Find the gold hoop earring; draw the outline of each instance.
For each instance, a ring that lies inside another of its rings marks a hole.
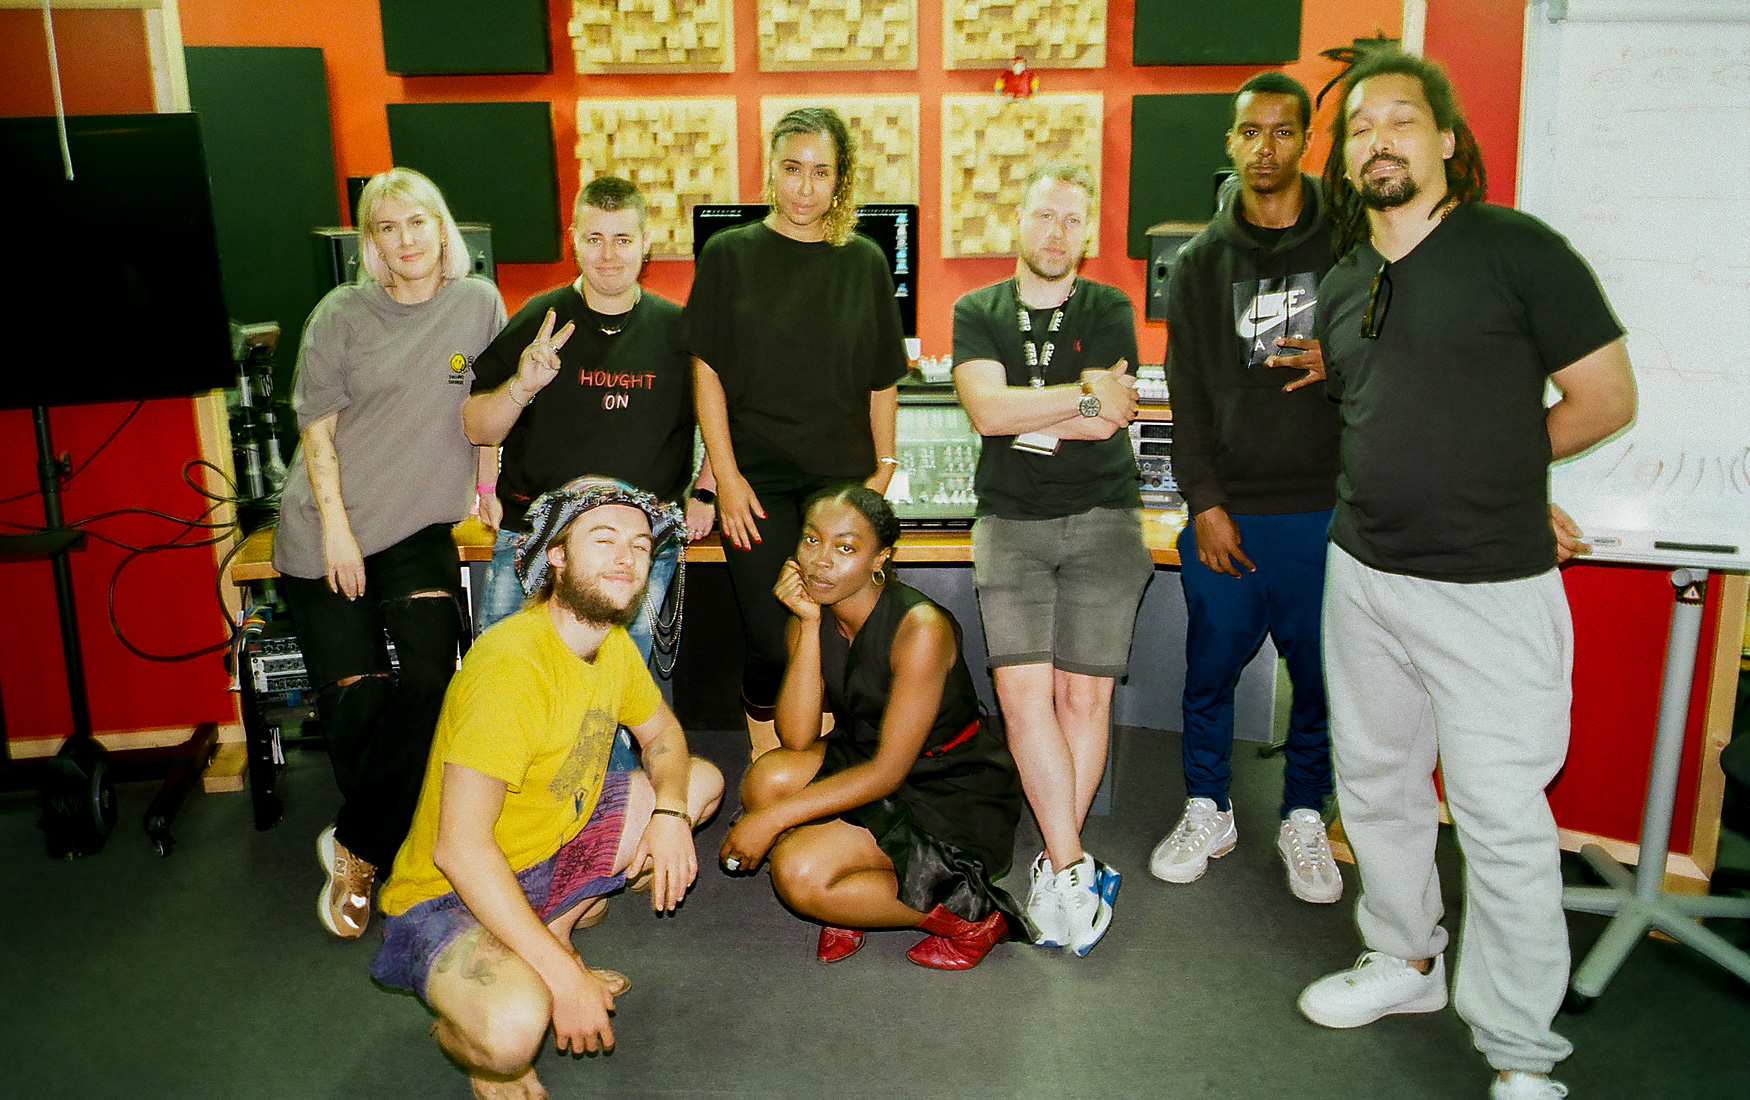
[[[872,580],[877,587],[882,587],[886,584],[888,578],[884,566],[878,566],[872,574]]]

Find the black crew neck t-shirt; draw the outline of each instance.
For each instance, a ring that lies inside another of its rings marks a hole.
[[[690,359],[678,344],[680,306],[646,291],[627,314],[602,315],[589,308],[573,284],[531,298],[475,363],[473,393],[492,391],[516,374],[520,354],[535,337],[548,309],[555,311],[555,333],[571,322],[577,326],[559,351],[561,370],[524,408],[502,443],[498,495],[504,509],[503,529],[521,532],[527,508],[535,497],[586,474],[616,477],[671,502],[678,502],[690,478],[694,426]]]
[[[1341,470],[1331,536],[1339,547],[1374,569],[1432,580],[1469,583],[1517,580],[1545,572],[1556,564],[1547,488],[1551,449],[1544,417],[1547,378],[1624,335],[1593,273],[1565,239],[1534,217],[1509,208],[1468,202],[1457,207],[1407,255],[1390,264],[1367,242],[1331,269],[1320,286],[1315,323],[1327,365],[1327,390],[1342,403]],[[1384,266],[1375,340],[1360,333],[1372,286]]]

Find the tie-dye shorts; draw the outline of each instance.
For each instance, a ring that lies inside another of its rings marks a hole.
[[[519,884],[541,921],[547,922],[588,899],[613,893],[624,885],[624,873],[614,873],[614,864],[625,817],[630,771],[608,771],[599,800],[585,827],[553,856],[517,874]],[[452,892],[418,904],[382,922],[383,942],[371,965],[371,977],[388,988],[413,991],[428,1006],[427,983],[433,963],[458,936],[480,925],[459,896]]]

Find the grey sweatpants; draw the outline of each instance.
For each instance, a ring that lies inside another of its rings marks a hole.
[[[1563,999],[1569,974],[1568,937],[1561,901],[1558,833],[1544,791],[1564,762],[1569,735],[1573,625],[1557,571],[1517,581],[1471,584],[1439,582],[1373,570],[1333,545],[1326,579],[1323,632],[1333,762],[1342,824],[1355,855],[1362,885],[1356,920],[1367,948],[1406,959],[1430,958],[1448,945],[1434,855],[1438,825],[1436,762],[1465,863],[1465,908],[1455,968],[1454,1005],[1492,1067],[1546,1073],[1573,1048],[1549,1027]]]

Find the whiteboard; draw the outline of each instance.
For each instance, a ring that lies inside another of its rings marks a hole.
[[[1626,432],[1552,469],[1552,496],[1584,529],[1594,558],[1750,570],[1750,1],[1731,0],[1531,0],[1526,14],[1518,205],[1561,231],[1593,267],[1625,329],[1639,395],[1638,419]]]

